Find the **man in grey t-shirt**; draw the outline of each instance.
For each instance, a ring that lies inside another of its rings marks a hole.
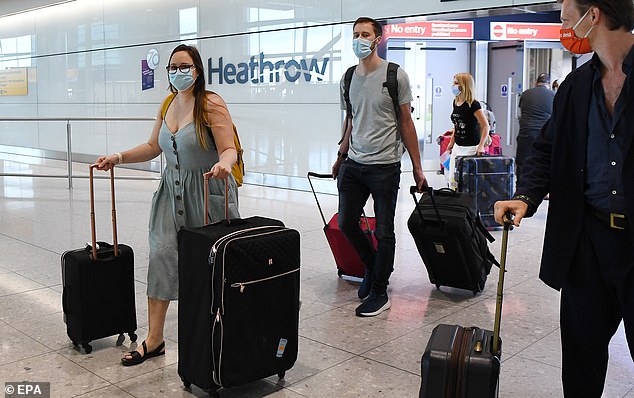
[[[339,226],[366,266],[365,276],[358,292],[359,299],[365,299],[356,309],[356,316],[375,316],[390,308],[390,302],[386,292],[394,262],[395,247],[394,218],[400,179],[400,162],[405,146],[412,160],[414,179],[420,191],[427,183],[422,169],[417,136],[410,112],[412,96],[407,74],[401,69],[397,69],[399,116],[398,120],[388,89],[383,84],[386,80],[388,62],[378,57],[377,48],[382,36],[382,26],[371,18],[361,17],[356,20],[353,27],[353,49],[360,61],[352,77],[349,92],[352,114],[346,114],[343,138],[331,173],[338,180],[339,200]],[[364,206],[371,194],[373,198],[378,246],[376,252],[360,228],[359,221]],[[343,81],[342,77],[341,97],[342,109],[347,110],[343,95]]]
[[[516,165],[516,173],[518,181],[521,177],[522,167],[536,138],[545,124],[550,118],[552,113],[553,107],[554,92],[549,88],[550,80],[550,76],[546,73],[541,73],[538,77],[534,88],[529,89],[523,92],[520,98],[519,105],[521,112],[519,121],[520,127],[517,139],[517,145],[515,161]]]

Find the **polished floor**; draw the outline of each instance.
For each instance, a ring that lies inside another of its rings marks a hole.
[[[407,190],[411,181],[409,174],[404,174],[397,210],[397,249],[395,269],[390,286],[391,310],[371,319],[354,317],[357,284],[338,278],[333,259],[323,235],[321,219],[311,192],[246,185],[239,190],[242,216],[263,215],[283,220],[288,226],[300,230],[302,238],[300,348],[299,359],[283,380],[273,377],[234,389],[220,390],[220,397],[415,397],[419,393],[421,356],[432,329],[439,323],[454,323],[492,328],[497,276],[493,271],[483,293],[475,296],[468,292],[432,286],[405,223],[414,206]],[[167,354],[134,367],[122,367],[118,361],[125,351],[137,346],[128,340],[116,347],[116,336],[93,342],[94,351],[86,355],[75,349],[67,337],[61,309],[60,255],[68,249],[82,247],[90,239],[87,179],[74,179],[74,188],[69,191],[66,180],[57,178],[0,177],[0,383],[23,381],[51,382],[51,397],[175,397],[206,396],[201,389],[184,390],[177,373],[177,305],[170,306],[165,330]],[[537,279],[547,202],[536,215],[511,232],[501,331],[504,349],[500,386],[500,397],[561,397],[560,370],[561,365],[558,321],[559,295]],[[120,179],[116,185],[119,241],[134,247],[137,309],[140,340],[146,335],[147,227],[150,199],[158,182]],[[610,361],[604,397],[634,398],[634,370],[621,325],[610,346]],[[66,170],[63,162],[0,154],[0,173],[59,174]],[[108,185],[105,180],[97,180],[97,235],[100,240],[111,241]],[[321,204],[329,216],[336,207],[336,196],[321,194]],[[499,256],[501,232],[494,232],[497,241],[490,247]],[[148,173],[119,170],[117,175],[144,176]],[[87,166],[77,164],[74,173],[86,175]],[[443,179],[429,172],[431,183],[441,184]],[[319,186],[332,190],[326,181]]]

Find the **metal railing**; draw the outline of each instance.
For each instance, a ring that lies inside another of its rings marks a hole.
[[[66,150],[67,156],[67,174],[60,175],[46,174],[32,174],[10,173],[0,173],[0,176],[19,177],[37,177],[60,178],[68,178],[68,188],[72,189],[73,185],[72,178],[88,178],[87,174],[74,176],[72,170],[72,131],[71,122],[84,121],[102,121],[106,122],[117,121],[155,121],[156,117],[30,117],[0,117],[0,122],[66,122],[66,136],[67,146]],[[150,177],[118,176],[117,179],[150,180],[154,180],[157,178]],[[160,168],[161,174],[163,169],[163,158],[161,155],[160,160],[161,165]]]

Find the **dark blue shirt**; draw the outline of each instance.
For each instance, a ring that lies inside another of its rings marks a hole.
[[[628,76],[625,80],[611,116],[605,104],[605,96],[601,80],[600,61],[594,56],[591,66],[594,71],[591,100],[588,117],[588,142],[586,156],[586,180],[585,197],[588,204],[597,209],[608,212],[625,213],[625,201],[623,189],[623,172],[624,150],[626,134],[631,134],[631,125],[628,127],[628,117],[624,117],[626,111],[631,114],[634,110],[632,99],[628,98],[627,94],[630,81]],[[622,67],[623,72],[628,75],[634,63],[634,46],[624,60]]]

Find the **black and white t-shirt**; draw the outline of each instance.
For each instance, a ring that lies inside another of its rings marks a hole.
[[[470,107],[467,102],[465,102],[459,106],[457,106],[454,99],[453,106],[453,111],[451,115],[451,119],[455,128],[455,144],[461,146],[476,146],[479,144],[481,136],[480,127],[474,113],[482,108],[479,102],[474,100]]]

